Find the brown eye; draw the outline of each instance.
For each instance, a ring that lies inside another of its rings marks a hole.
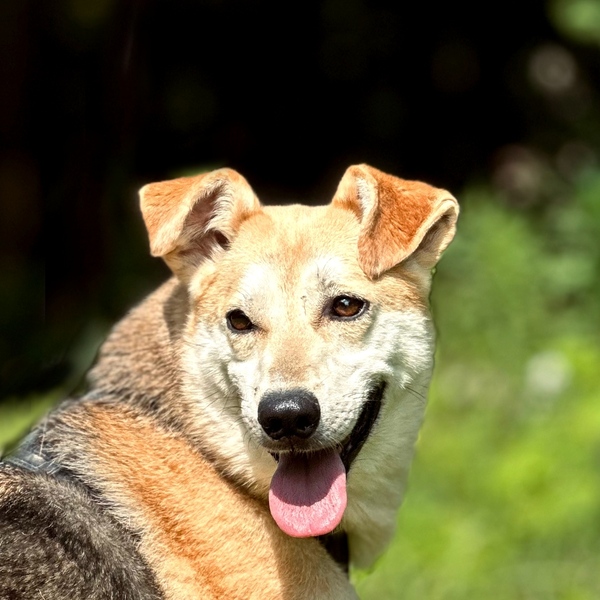
[[[254,325],[247,315],[243,311],[239,309],[234,309],[228,313],[226,317],[229,328],[233,331],[239,332],[243,332],[248,331],[254,329]]]
[[[361,299],[349,296],[339,296],[334,298],[331,304],[331,309],[330,309],[332,316],[342,319],[348,319],[360,316],[364,311],[367,305],[367,302]]]

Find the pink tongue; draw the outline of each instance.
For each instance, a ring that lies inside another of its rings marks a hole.
[[[308,455],[288,453],[280,455],[278,466],[272,479],[269,495],[269,504],[271,513],[278,526],[288,535],[296,537],[309,537],[322,535],[331,532],[341,521],[347,503],[346,488],[346,475],[344,466],[338,453],[329,449]]]

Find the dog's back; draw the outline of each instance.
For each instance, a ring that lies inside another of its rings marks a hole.
[[[105,600],[109,598],[119,598],[123,600],[158,600],[163,597],[152,571],[137,550],[135,538],[106,513],[82,486],[72,481],[26,470],[0,463],[0,599],[5,600],[26,600],[38,598],[46,600]]]
[[[4,463],[0,468],[0,599],[28,600],[40,596],[47,600],[86,599],[152,600],[162,598],[190,599],[331,600],[356,597],[345,574],[315,539],[291,539],[275,525],[266,506],[225,479],[176,432],[170,431],[157,418],[124,403],[96,397],[74,403],[55,414],[45,426],[43,455],[51,463],[58,460],[65,466],[56,476]]]

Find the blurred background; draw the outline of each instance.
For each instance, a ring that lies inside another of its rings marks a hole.
[[[347,165],[362,161],[405,178],[423,180],[452,191],[463,205],[458,236],[438,267],[432,299],[439,333],[437,367],[427,416],[395,540],[371,571],[352,573],[362,599],[411,599],[590,600],[600,598],[600,0],[536,0],[496,3],[429,3],[376,0],[271,1],[192,0],[3,0],[0,9],[0,452],[11,447],[52,404],[77,389],[108,327],[168,275],[165,265],[150,256],[135,194],[144,183],[227,165],[242,172],[264,202],[328,202]]]

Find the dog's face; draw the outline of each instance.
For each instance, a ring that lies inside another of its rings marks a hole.
[[[243,178],[228,169],[189,179],[149,185],[142,192],[142,204],[154,254],[162,255],[189,289],[190,311],[182,339],[182,370],[186,397],[195,399],[201,437],[211,439],[211,451],[220,455],[230,475],[239,475],[259,493],[268,488],[271,513],[283,531],[297,537],[316,536],[331,532],[345,517],[351,530],[352,511],[362,510],[360,495],[371,495],[377,486],[364,483],[372,470],[403,479],[424,407],[424,394],[432,363],[433,339],[427,301],[431,268],[452,237],[457,212],[456,201],[447,193],[416,182],[406,182],[365,166],[349,168],[330,206],[261,207]]]

